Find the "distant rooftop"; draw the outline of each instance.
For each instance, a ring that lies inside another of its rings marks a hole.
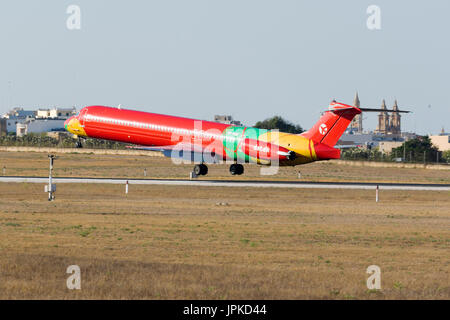
[[[449,136],[450,134],[450,133],[445,132],[444,128],[442,128],[441,133],[440,131],[439,136]]]
[[[233,125],[238,126],[243,126],[241,122],[233,119],[234,118],[230,115],[215,115],[214,117],[214,121],[220,123]]]

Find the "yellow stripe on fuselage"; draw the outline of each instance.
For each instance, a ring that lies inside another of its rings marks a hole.
[[[317,160],[317,156],[315,151],[313,139],[312,141],[310,138],[309,142],[310,140],[310,145],[311,155],[313,160]]]
[[[272,143],[296,152],[297,156],[295,160],[288,161],[283,161],[280,165],[290,166],[312,162],[317,159],[316,154],[314,149],[314,145],[313,141],[309,139],[299,135],[280,132],[272,131],[267,131],[269,132],[260,135],[258,140]]]

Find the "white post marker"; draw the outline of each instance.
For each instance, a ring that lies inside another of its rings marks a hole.
[[[195,173],[196,172],[191,171],[190,174],[190,180],[195,179],[198,177]]]
[[[379,202],[379,185],[377,185],[376,188],[376,202]]]
[[[126,182],[125,193],[128,194],[128,187],[129,183],[128,185],[128,179]]]
[[[56,190],[56,185],[52,183],[52,179],[53,163],[54,161],[57,157],[54,155],[48,155],[48,157],[50,161],[49,172],[49,176],[48,185],[46,185],[44,191],[47,192],[48,192],[48,199],[49,201],[53,201],[55,198],[54,194]]]

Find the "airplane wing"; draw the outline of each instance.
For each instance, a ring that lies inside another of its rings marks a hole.
[[[203,150],[202,148],[195,145],[189,144],[178,144],[176,145],[156,146],[148,146],[134,145],[130,145],[126,146],[126,148],[135,150],[156,151],[165,152],[163,151],[184,150],[194,150],[198,152],[202,152]]]
[[[143,146],[135,145],[125,146],[129,149],[138,150],[153,151],[157,151],[162,152],[164,156],[174,159],[179,159],[184,160],[188,162],[211,163],[218,163],[223,160],[223,156],[212,150],[210,150],[199,145],[186,143],[180,143],[175,145],[157,146]]]

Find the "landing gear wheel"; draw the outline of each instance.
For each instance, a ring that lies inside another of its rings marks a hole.
[[[230,164],[230,169],[229,169],[231,174],[234,175],[240,175],[244,173],[244,169],[243,165],[239,164],[232,164],[231,166]]]
[[[208,167],[204,164],[202,164],[200,165],[201,169],[201,175],[207,175],[208,171]]]
[[[208,168],[207,166],[203,164],[199,164],[194,166],[194,170],[193,170],[196,175],[206,175],[208,172]]]

